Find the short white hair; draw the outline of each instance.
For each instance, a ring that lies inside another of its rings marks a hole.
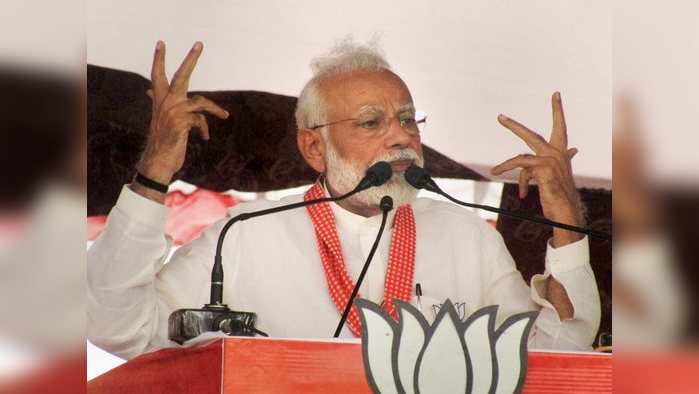
[[[326,123],[327,115],[326,102],[318,90],[319,81],[332,76],[358,71],[374,71],[391,70],[390,66],[384,57],[375,41],[365,45],[354,43],[350,37],[340,42],[327,54],[312,60],[311,65],[313,76],[306,84],[299,95],[295,115],[297,128],[311,128]]]

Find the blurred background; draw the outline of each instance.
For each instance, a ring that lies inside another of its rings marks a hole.
[[[615,389],[621,392],[692,392],[697,386],[699,324],[697,302],[699,298],[699,268],[696,263],[699,250],[697,223],[699,216],[699,159],[697,155],[698,127],[695,119],[699,110],[699,34],[699,3],[692,1],[671,1],[662,5],[622,0],[613,2],[613,75],[614,89],[613,185],[614,257],[613,274],[615,362]]]
[[[0,392],[16,393],[53,391],[71,393],[82,387],[85,374],[85,217],[86,156],[85,141],[85,5],[78,1],[52,2],[27,1],[23,2],[4,2],[0,22],[0,131]]]

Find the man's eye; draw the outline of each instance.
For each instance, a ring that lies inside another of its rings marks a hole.
[[[360,122],[360,126],[367,129],[374,129],[378,127],[380,123],[378,120],[368,120]]]

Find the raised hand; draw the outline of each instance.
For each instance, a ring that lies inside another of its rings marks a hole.
[[[203,48],[201,41],[195,43],[169,83],[165,74],[165,45],[162,41],[158,41],[155,51],[151,73],[152,89],[147,92],[152,100],[152,114],[148,139],[138,169],[143,175],[158,182],[166,184],[170,182],[174,174],[182,167],[185,157],[189,132],[193,129],[197,129],[202,138],[206,140],[210,139],[207,121],[204,112],[222,119],[228,118],[229,113],[210,100],[201,96],[187,97],[190,78]]]
[[[571,159],[578,151],[574,148],[568,149],[567,130],[560,93],[556,92],[552,95],[553,129],[549,141],[540,135],[514,120],[509,118],[502,114],[498,116],[498,121],[520,138],[533,150],[535,154],[521,154],[499,164],[491,170],[491,174],[498,175],[516,168],[520,168],[519,183],[519,197],[523,198],[527,196],[529,182],[533,179],[539,186],[540,201],[544,215],[547,219],[578,226],[583,226],[583,218],[582,209],[572,173]],[[582,236],[576,233],[554,228],[554,236],[551,246],[558,247],[579,240]]]

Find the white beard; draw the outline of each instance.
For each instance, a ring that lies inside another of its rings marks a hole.
[[[412,203],[416,198],[418,191],[405,180],[403,173],[394,173],[391,179],[381,186],[371,188],[350,197],[346,200],[353,205],[372,207],[378,207],[382,197],[387,195],[393,198],[394,207]],[[328,183],[336,193],[344,194],[354,189],[364,176],[367,169],[353,164],[340,157],[332,142],[326,138],[326,147],[327,153],[326,166],[327,170],[325,176]],[[407,148],[376,157],[370,166],[380,161],[392,162],[398,160],[414,160],[415,164],[422,167],[425,161],[413,149]]]

